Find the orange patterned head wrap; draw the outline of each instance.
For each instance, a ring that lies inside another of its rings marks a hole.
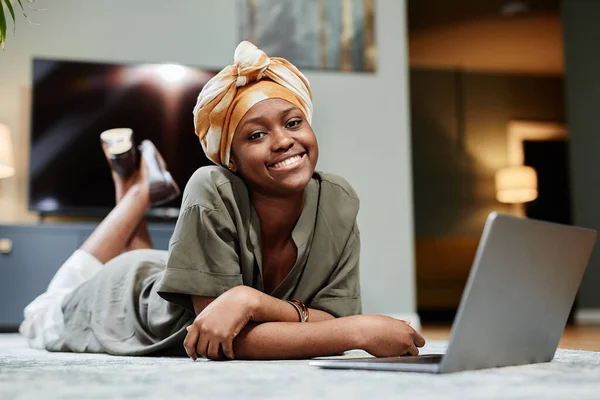
[[[199,95],[194,111],[195,133],[199,138],[204,151],[208,158],[215,163],[228,168],[230,163],[230,153],[233,137],[238,124],[249,109],[262,100],[273,98],[280,98],[297,106],[305,115],[310,125],[312,117],[312,95],[308,80],[297,68],[285,59],[276,57],[270,58],[250,42],[244,41],[235,49],[234,64],[226,67],[205,85]]]

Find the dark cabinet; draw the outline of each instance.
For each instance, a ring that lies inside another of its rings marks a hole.
[[[45,291],[55,272],[95,229],[95,224],[40,224],[38,225],[0,225],[0,330],[7,331],[16,330],[23,319],[23,310],[25,306],[39,295]],[[167,250],[169,241],[174,228],[174,224],[150,224],[149,229],[155,248]]]

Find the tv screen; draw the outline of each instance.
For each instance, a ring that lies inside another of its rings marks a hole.
[[[161,153],[172,175],[182,190],[195,170],[211,163],[205,156],[194,130],[192,112],[200,90],[217,72],[171,64],[115,64],[34,58],[33,65],[29,190],[29,209],[47,214],[71,214],[95,216],[105,216],[115,205],[115,194],[109,166],[100,145],[100,134],[109,128],[132,128],[138,145],[143,139],[150,139]],[[181,203],[181,197],[153,210],[148,214],[165,217],[176,217]]]

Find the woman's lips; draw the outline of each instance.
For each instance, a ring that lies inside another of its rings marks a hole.
[[[269,165],[269,169],[279,171],[287,171],[295,169],[303,164],[306,157],[306,153],[303,153],[292,156],[270,166]]]

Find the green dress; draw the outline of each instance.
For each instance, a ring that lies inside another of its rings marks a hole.
[[[125,253],[108,262],[97,275],[79,287],[62,302],[65,330],[59,339],[46,345],[49,351],[93,352],[120,355],[185,355],[183,341],[187,332],[185,328],[195,317],[190,295],[216,297],[237,285],[246,285],[264,291],[261,275],[260,222],[252,204],[246,185],[239,177],[221,166],[201,167],[190,179],[183,194],[182,208],[167,252],[156,250],[138,250]],[[359,274],[360,237],[356,222],[359,205],[358,196],[345,180],[337,176],[315,172],[305,191],[304,207],[291,236],[298,249],[296,262],[286,278],[270,295],[282,299],[298,299],[311,308],[325,311],[337,317],[359,314],[361,310]]]

